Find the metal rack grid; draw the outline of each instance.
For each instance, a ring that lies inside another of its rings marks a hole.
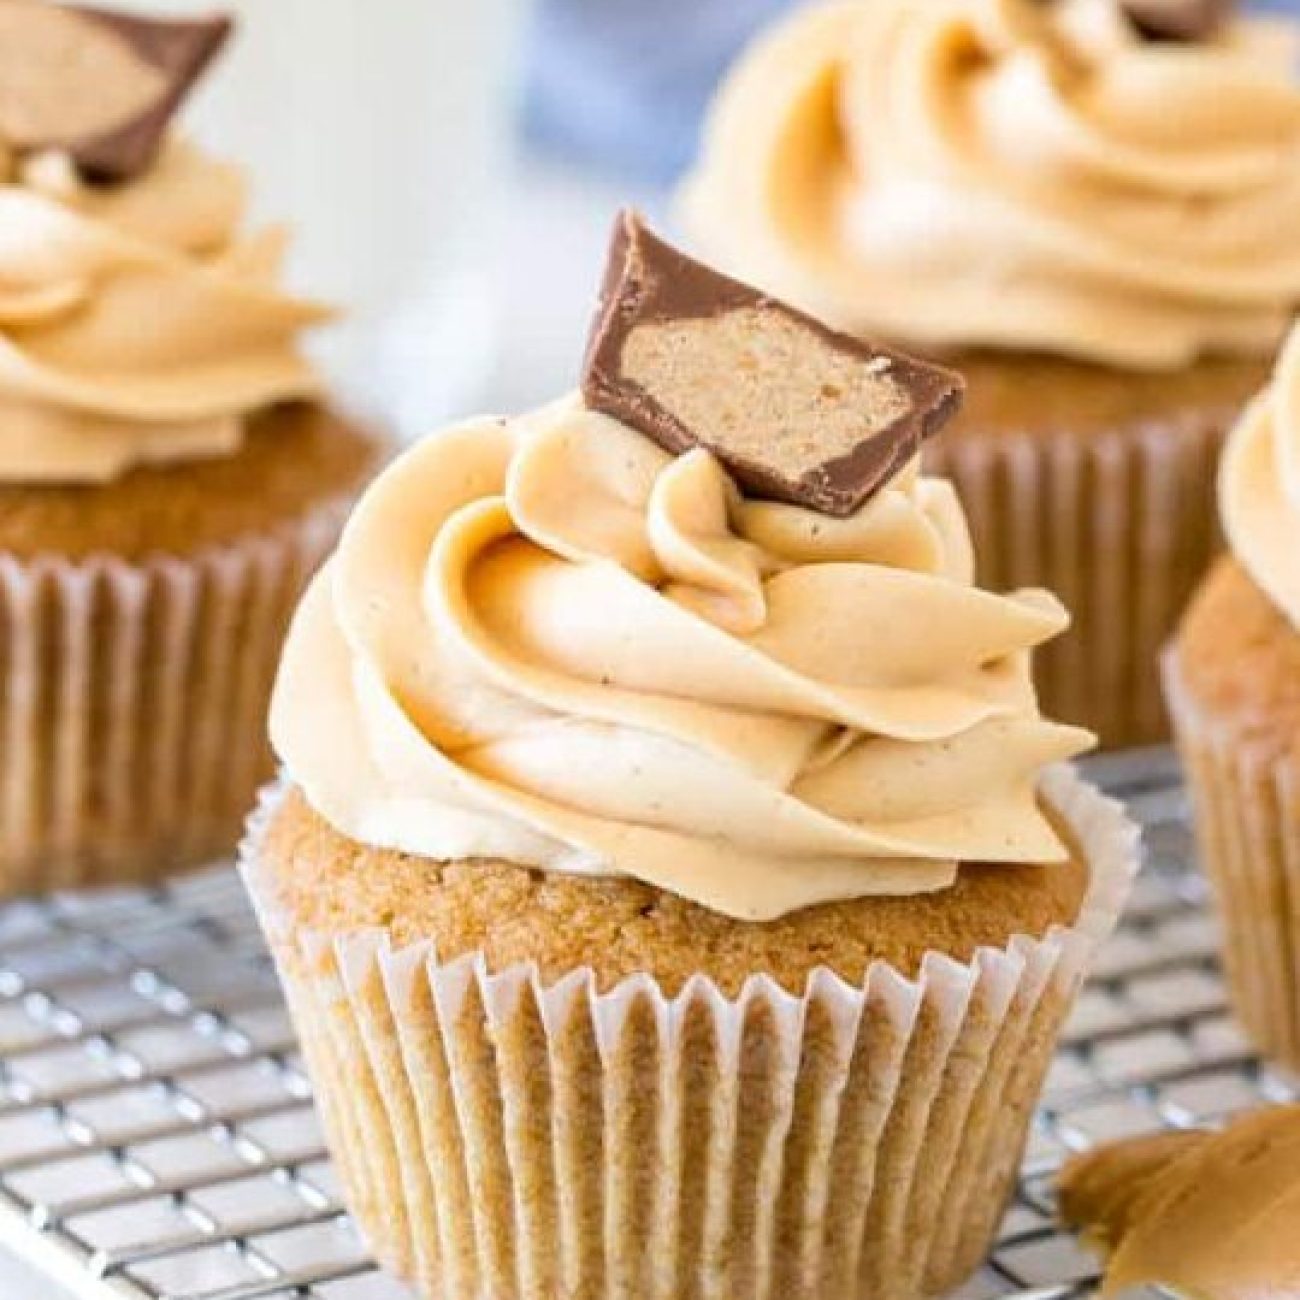
[[[257,931],[234,874],[226,867],[155,890],[57,897],[0,907],[0,1240],[78,1297],[124,1300],[396,1300],[407,1293],[375,1271],[341,1206],[283,1004]],[[1300,1084],[1259,1063],[1246,1049],[1227,1014],[1202,881],[1190,868],[1192,848],[1177,767],[1167,750],[1096,759],[1092,775],[1129,802],[1147,828],[1148,865],[1126,922],[1081,1000],[1036,1121],[1018,1194],[988,1265],[962,1292],[963,1300],[1015,1295],[1025,1300],[1063,1300],[1088,1293],[1096,1265],[1053,1225],[1051,1178],[1065,1155],[1106,1137],[1217,1121],[1242,1107],[1300,1097]]]

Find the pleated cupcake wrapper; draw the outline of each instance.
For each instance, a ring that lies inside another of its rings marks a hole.
[[[1234,1009],[1256,1047],[1264,1054],[1300,1071],[1300,762],[1257,752],[1200,708],[1182,678],[1175,650],[1171,650],[1164,660],[1165,685],[1177,743],[1193,803],[1200,860],[1215,892],[1222,933],[1222,947]]]
[[[265,713],[283,634],[307,580],[336,540],[346,505],[339,500],[266,534],[181,557],[160,556],[132,562],[102,554],[74,562],[49,555],[28,559],[0,553],[0,894],[152,877],[167,867],[189,865],[235,848],[245,812],[272,768],[265,733]]]
[[[1218,455],[1231,414],[1140,424],[1090,435],[981,434],[974,429],[929,444],[927,464],[956,483],[971,526],[981,585],[996,590],[1042,585],[1058,595],[1072,615],[1070,631],[1035,652],[1035,672],[1045,713],[1095,730],[1107,748],[1156,743],[1169,735],[1157,674],[1160,652],[1195,585],[1219,547],[1213,492]]]
[[[1120,808],[1061,767],[1046,782],[1046,795],[1072,825],[1092,868],[1092,885],[1076,925],[980,952],[967,965],[930,953],[914,980],[879,962],[857,988],[820,968],[796,997],[759,974],[731,999],[701,974],[671,998],[649,977],[634,977],[603,993],[586,967],[548,986],[529,965],[492,973],[478,954],[443,963],[428,943],[397,949],[382,929],[327,936],[299,928],[276,900],[274,870],[259,854],[283,788],[269,790],[245,840],[241,867],[279,965],[346,1197],[382,1263],[430,1297],[541,1300],[576,1297],[681,1300],[898,1298],[940,1293],[973,1270],[987,1249],[1016,1174],[1030,1117],[1060,1029],[1090,956],[1114,925],[1137,866],[1137,833]]]

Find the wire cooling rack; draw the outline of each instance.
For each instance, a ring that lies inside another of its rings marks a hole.
[[[234,874],[226,867],[157,890],[57,897],[0,907],[0,1243],[78,1298],[132,1300],[398,1300],[407,1293],[375,1271],[343,1210],[311,1106],[310,1091],[265,951]],[[1052,1178],[1064,1156],[1102,1139],[1155,1129],[1213,1123],[1248,1105],[1297,1099],[1300,1083],[1262,1065],[1248,1052],[1227,1013],[1202,881],[1191,869],[1192,847],[1177,766],[1166,750],[1096,759],[1091,774],[1127,801],[1146,826],[1148,864],[1129,914],[1080,1002],[1036,1121],[1018,1193],[986,1269],[961,1292],[963,1300],[1016,1295],[1025,1300],[1066,1300],[1089,1292],[1096,1266],[1053,1222]]]

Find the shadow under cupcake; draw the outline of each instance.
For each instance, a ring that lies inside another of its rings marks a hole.
[[[411,449],[372,485],[295,618],[276,689],[271,731],[288,772],[254,816],[240,861],[288,996],[346,1198],[382,1263],[430,1297],[904,1297],[945,1292],[978,1265],[1001,1218],[1052,1048],[1092,955],[1114,924],[1136,866],[1136,829],[1065,764],[1091,737],[1041,718],[1029,682],[1030,652],[1067,624],[1061,605],[1041,590],[993,597],[972,585],[970,541],[951,486],[917,473],[916,454],[960,394],[956,375],[850,339],[681,257],[625,214],[617,229],[581,397],[522,417],[454,425]]]

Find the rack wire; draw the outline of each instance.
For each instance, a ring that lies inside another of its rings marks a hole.
[[[72,1295],[87,1300],[400,1300],[407,1292],[377,1272],[344,1211],[313,1113],[309,1087],[265,950],[234,873],[226,866],[157,889],[28,900],[0,908],[0,1242]],[[1159,749],[1095,760],[1091,775],[1128,802],[1145,827],[1148,863],[1129,913],[1079,1003],[1036,1120],[1017,1195],[986,1267],[961,1293],[962,1300],[1071,1300],[1090,1291],[1097,1266],[1054,1223],[1052,1181],[1063,1157],[1102,1139],[1155,1129],[1217,1123],[1241,1108],[1300,1097],[1300,1083],[1264,1065],[1248,1051],[1227,1013],[1203,883],[1196,872],[1183,792],[1172,755]]]

